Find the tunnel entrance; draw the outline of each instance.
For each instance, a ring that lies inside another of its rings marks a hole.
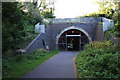
[[[58,40],[58,44],[57,45],[59,50],[73,51],[77,51],[82,50],[85,44],[89,43],[89,39],[88,38],[82,31],[75,29],[72,29],[68,30],[61,34]]]

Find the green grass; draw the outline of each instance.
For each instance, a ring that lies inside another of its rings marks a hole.
[[[45,52],[42,52],[38,50],[39,51],[35,51],[30,54],[26,55],[19,55],[13,58],[10,58],[6,60],[3,60],[3,72],[4,70],[3,74],[3,78],[18,78],[25,74],[26,73],[30,71],[45,61],[59,52],[60,51],[51,51],[47,52],[49,51]]]

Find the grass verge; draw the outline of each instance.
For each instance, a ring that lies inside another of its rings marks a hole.
[[[37,51],[33,51],[31,54],[23,55],[18,55],[14,57],[10,57],[6,59],[3,59],[3,66],[2,64],[3,68],[3,72],[2,70],[3,74],[3,77],[2,75],[3,79],[18,78],[25,74],[26,73],[30,71],[45,61],[59,52],[60,51],[47,51],[43,50],[45,51],[41,50],[43,51],[39,50],[35,50]]]

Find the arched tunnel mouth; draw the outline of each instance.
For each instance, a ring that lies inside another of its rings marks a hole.
[[[89,39],[88,38],[82,31],[75,29],[71,29],[69,30],[68,30],[61,34],[61,35],[58,40],[58,45],[57,45],[59,50],[66,51],[78,51],[82,50],[85,44],[89,43]]]

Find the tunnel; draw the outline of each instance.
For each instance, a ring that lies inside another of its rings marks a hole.
[[[62,33],[59,38],[58,41],[58,42],[57,46],[59,50],[68,51],[78,51],[82,50],[85,44],[89,43],[89,41],[88,37],[85,35],[86,34],[81,31],[76,29],[71,29],[69,30],[68,30]]]

